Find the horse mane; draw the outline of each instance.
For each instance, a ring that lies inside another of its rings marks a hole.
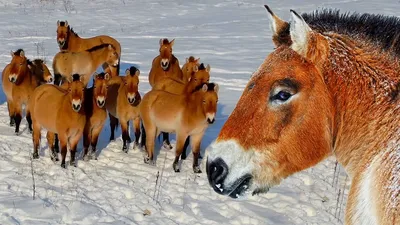
[[[163,40],[163,44],[169,44],[169,40],[166,38],[164,39]]]
[[[137,73],[135,72],[139,70],[135,67],[135,66],[131,66],[129,69],[130,72],[129,72],[131,76],[133,76]]]
[[[195,57],[194,56],[190,56],[188,59],[188,62],[195,62]]]
[[[70,26],[69,31],[78,37],[80,36],[74,31],[72,27],[71,28]]]
[[[322,33],[325,32],[335,32],[341,34],[347,35],[351,37],[359,39],[360,35],[387,51],[392,51],[398,56],[400,56],[400,18],[393,16],[387,16],[375,14],[363,13],[364,14],[346,12],[341,14],[339,9],[323,9],[321,10],[317,10],[311,13],[304,13],[302,16],[312,29]]]
[[[105,79],[105,74],[107,73],[102,72],[100,74],[99,72],[96,76],[96,78],[101,79]]]
[[[86,51],[91,52],[102,49],[103,48],[108,47],[108,44],[109,46],[110,44],[115,51],[115,47],[111,44],[107,43],[103,43],[103,44],[95,46],[91,48],[86,50]]]
[[[206,68],[202,62],[198,68],[198,70],[205,70]]]
[[[13,53],[15,54],[13,55],[20,56],[21,52],[25,51],[23,49],[19,49]]]

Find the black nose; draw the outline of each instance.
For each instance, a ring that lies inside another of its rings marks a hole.
[[[53,78],[49,78],[48,82],[51,83],[53,82]]]
[[[14,83],[16,80],[13,76],[10,80],[10,82]]]
[[[98,102],[98,106],[103,107],[105,103],[105,101],[99,101],[98,99],[97,104]]]
[[[135,102],[135,98],[128,98],[129,103],[132,104]]]
[[[207,121],[209,124],[213,124],[215,121],[214,117],[211,121],[208,117]]]
[[[73,109],[76,111],[79,111],[81,107],[81,105],[73,105]]]
[[[224,181],[226,178],[228,174],[228,167],[226,163],[220,158],[218,158],[210,162],[207,158],[207,161],[206,170],[209,183],[212,187],[214,191],[220,194],[227,194],[228,190],[224,189]]]

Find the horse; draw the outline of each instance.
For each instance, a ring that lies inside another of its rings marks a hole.
[[[345,221],[346,225],[359,224],[400,224],[400,135],[399,131],[400,117],[400,41],[398,43],[400,18],[369,14],[342,14],[337,10],[324,10],[300,15],[291,9],[291,23],[286,22],[273,13],[269,7],[265,5],[271,22],[272,38],[276,48],[267,57],[250,79],[233,111],[223,126],[216,140],[208,147],[206,169],[209,182],[215,192],[235,198],[243,196],[249,193],[256,194],[266,193],[271,187],[278,184],[287,177],[297,172],[313,166],[332,154],[345,169],[351,180],[351,185],[346,208]]]
[[[71,81],[71,74],[79,74],[83,76],[83,81],[86,87],[89,81],[91,76],[102,63],[106,62],[110,65],[114,66],[118,66],[119,61],[119,55],[117,49],[113,45],[109,44],[100,44],[84,51],[78,52],[70,52],[62,51],[56,54],[53,60],[53,67],[55,78],[55,84],[59,85],[61,78]]]
[[[132,66],[125,71],[126,76],[121,76],[113,77],[109,80],[108,85],[109,86],[108,91],[105,107],[109,113],[110,121],[111,134],[110,135],[110,141],[114,140],[114,131],[116,130],[118,123],[118,119],[121,126],[123,143],[122,151],[127,152],[128,150],[128,145],[131,141],[129,133],[129,121],[132,120],[135,131],[135,144],[133,147],[139,146],[140,128],[140,124],[139,107],[141,100],[140,94],[138,90],[139,78],[140,71],[136,67]]]
[[[199,66],[195,64],[191,64],[187,65],[187,71],[191,71],[190,77],[187,79],[188,83],[183,82],[175,79],[171,77],[164,78],[154,85],[153,90],[162,90],[171,93],[180,95],[185,94],[189,94],[193,92],[198,86],[205,83],[209,83],[210,75],[210,64],[206,68],[202,62]],[[181,159],[186,159],[186,150],[189,144],[190,137],[188,137],[184,145],[181,157]],[[164,148],[169,148],[164,141]],[[165,139],[164,135],[164,139],[168,140],[168,135]],[[163,134],[169,134],[164,132]]]
[[[186,62],[182,67],[183,78],[183,82],[188,83],[191,76],[194,71],[192,70],[196,67],[195,66],[199,67],[200,65],[200,58],[195,59],[195,57],[193,56],[188,57],[190,58],[186,58]]]
[[[79,37],[77,33],[69,26],[68,21],[57,21],[57,43],[59,47],[60,51],[79,52],[87,50],[99,45],[104,44],[110,44],[115,47],[118,55],[118,62],[117,66],[114,66],[113,63],[110,64],[106,62],[102,66],[104,70],[107,68],[109,69],[109,74],[112,76],[118,76],[120,68],[121,46],[119,42],[113,38],[105,35],[97,36],[90,38],[83,38]]]
[[[41,59],[36,59],[31,61],[25,57],[24,49],[19,49],[15,52],[11,52],[12,60],[4,69],[2,73],[2,88],[7,100],[7,104],[10,120],[9,126],[15,126],[15,134],[19,136],[19,130],[22,119],[22,105],[26,105],[30,96],[35,88],[44,83],[52,82],[52,76],[48,68]],[[29,120],[28,121],[29,132],[32,131],[31,124]]]
[[[107,118],[107,112],[105,108],[105,103],[107,98],[108,88],[108,82],[111,76],[107,73],[94,74],[93,87],[85,89],[85,94],[84,99],[87,99],[84,105],[84,109],[86,116],[86,122],[85,127],[83,133],[84,160],[87,161],[91,159],[93,154],[96,153],[96,149],[98,138],[104,126],[105,122]],[[92,147],[89,153],[89,145]]]
[[[200,146],[202,138],[209,124],[214,123],[217,109],[218,94],[219,86],[214,83],[200,85],[193,93],[186,95],[178,95],[163,91],[153,90],[145,94],[139,107],[144,129],[146,133],[146,140],[141,139],[144,144],[147,152],[144,162],[149,164],[154,162],[153,158],[154,152],[154,141],[159,132],[176,132],[177,137],[175,159],[173,163],[173,168],[175,172],[180,172],[179,165],[179,157],[181,156],[185,140],[190,136],[193,155],[193,169],[194,173],[200,173],[202,172],[199,166],[198,161],[200,153]],[[171,101],[175,104],[170,104]]]
[[[61,165],[62,168],[66,168],[65,160],[67,152],[67,146],[69,143],[70,149],[70,165],[76,166],[75,160],[75,156],[77,145],[83,133],[86,121],[86,117],[83,105],[85,104],[84,95],[85,85],[83,82],[83,76],[74,73],[72,82],[68,81],[68,89],[66,90],[58,86],[51,84],[44,84],[35,89],[27,105],[27,118],[31,119],[33,127],[33,158],[38,160],[39,156],[38,151],[40,143],[41,133],[41,127],[45,128],[47,131],[47,139],[49,147],[51,151],[51,159],[54,161],[58,161],[58,155],[54,148],[54,136],[57,132],[60,141],[62,158]]]
[[[172,48],[174,44],[175,39],[170,41],[167,39],[160,39],[159,44],[160,46],[159,50],[160,54],[154,58],[152,62],[152,66],[149,73],[149,82],[151,87],[152,87],[161,80],[167,77],[171,77],[183,82],[183,74],[179,64],[179,60],[174,56],[172,52]],[[169,141],[169,137],[168,133],[163,133],[163,146],[168,149],[173,149]]]

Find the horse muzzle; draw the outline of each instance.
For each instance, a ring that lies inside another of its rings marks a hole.
[[[81,100],[72,100],[72,107],[75,112],[79,112],[80,108],[81,110],[82,103],[81,105]]]
[[[48,83],[52,83],[53,82],[53,78],[51,77],[49,77],[46,82]]]
[[[136,100],[136,94],[134,93],[128,93],[127,96],[128,101],[130,104],[134,104]]]
[[[213,124],[215,121],[215,113],[207,113],[206,115],[208,125],[209,124]]]
[[[169,60],[167,59],[162,59],[161,62],[161,66],[163,70],[168,70],[169,66]]]
[[[9,76],[9,80],[10,82],[15,83],[17,80],[17,74],[12,74],[10,75]]]
[[[99,108],[103,108],[105,104],[105,98],[103,96],[99,97],[101,96],[97,97],[97,102],[96,100],[97,105]]]
[[[66,42],[64,38],[60,39],[59,38],[57,42],[58,42],[59,47],[63,47],[64,46]]]

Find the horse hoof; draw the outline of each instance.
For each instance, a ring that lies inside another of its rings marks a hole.
[[[171,150],[173,148],[170,143],[164,142],[163,143],[163,148],[168,149],[166,150]]]
[[[175,172],[178,173],[180,172],[180,169],[174,169]]]
[[[180,172],[179,166],[178,163],[173,163],[173,168],[175,172]]]
[[[66,169],[66,165],[67,164],[63,163],[61,165],[62,168]]]
[[[39,154],[37,153],[33,153],[33,157],[32,155],[33,159],[38,159],[39,158]]]
[[[204,158],[200,155],[199,154],[199,159],[203,159]]]
[[[15,135],[18,136],[20,135],[18,131],[15,131]]]
[[[75,161],[70,161],[70,166],[72,166],[76,167],[76,165]]]
[[[194,166],[193,169],[194,173],[202,173],[202,172],[199,166]]]
[[[123,152],[128,153],[128,149],[125,145],[122,150]]]
[[[15,125],[15,123],[11,123],[11,121],[9,125],[10,127],[14,127]]]
[[[87,162],[88,161],[90,160],[90,157],[87,155],[86,154],[83,158],[83,160]]]

